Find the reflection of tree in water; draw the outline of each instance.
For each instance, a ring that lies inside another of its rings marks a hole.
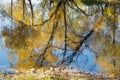
[[[74,57],[75,57],[81,54],[83,44],[87,43],[89,49],[93,50],[95,52],[96,56],[96,63],[100,63],[100,66],[109,68],[110,71],[114,70],[119,72],[119,66],[120,68],[119,59],[120,58],[119,51],[119,43],[120,42],[115,39],[119,39],[119,34],[118,36],[119,28],[118,26],[120,14],[120,9],[119,7],[120,3],[117,1],[103,1],[105,0],[97,1],[87,1],[81,0],[83,1],[77,0],[57,0],[59,1],[53,0],[44,0],[40,2],[40,6],[35,9],[34,9],[32,3],[31,5],[31,0],[28,0],[29,4],[28,2],[27,4],[25,0],[21,1],[17,1],[14,5],[10,5],[12,6],[11,10],[11,14],[13,19],[18,25],[18,27],[16,27],[11,31],[7,29],[3,29],[3,33],[7,47],[14,50],[20,59],[24,59],[23,60],[18,66],[22,66],[22,62],[25,62],[24,66],[28,62],[25,60],[27,60],[32,63],[27,65],[30,67],[31,64],[34,64],[34,67],[42,63],[47,63],[50,61],[55,61],[57,57],[52,55],[52,50],[55,49],[57,50],[60,49],[64,50],[62,55],[61,56],[61,60],[58,65],[64,65],[62,66],[68,65],[73,62]],[[67,54],[68,49],[69,50],[73,50],[73,51],[70,56],[65,57]],[[39,51],[35,51],[35,49],[41,50]],[[85,9],[82,9],[84,5]],[[27,9],[31,9],[28,12]],[[110,68],[109,66],[104,63],[109,64]],[[10,13],[10,11],[7,12]],[[104,62],[101,61],[104,60]]]
[[[14,51],[10,53],[15,53],[18,57],[17,66],[21,68],[23,67],[24,68],[36,67],[40,65],[36,64],[36,59],[38,58],[38,54],[40,54],[40,52],[37,52],[33,50],[38,48],[36,47],[40,47],[40,43],[41,44],[43,43],[39,41],[41,40],[45,40],[44,39],[40,39],[40,31],[30,28],[26,26],[22,27],[24,26],[17,26],[19,27],[15,27],[12,31],[8,29],[4,29],[2,33],[3,34],[5,39],[6,45],[8,48],[13,50]],[[46,55],[46,60],[49,59],[47,60],[52,60],[56,59],[54,57],[48,49],[47,53],[48,52]],[[32,57],[33,56],[35,57]],[[47,57],[48,56],[50,57]]]
[[[23,48],[25,48],[29,46],[33,46],[34,42],[30,40],[32,39],[30,38],[35,38],[36,36],[36,32],[35,34],[36,31],[32,29],[26,27],[20,26],[16,27],[12,32],[8,29],[4,29],[3,33],[4,37],[5,35],[6,37],[5,41],[9,44],[6,44],[8,48],[14,49],[14,48],[18,49]]]

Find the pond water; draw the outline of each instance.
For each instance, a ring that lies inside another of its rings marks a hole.
[[[9,27],[8,25],[10,25],[10,19],[9,18],[5,16],[5,18],[2,14],[3,11],[4,13],[4,10],[0,8],[0,72],[3,68],[7,68],[10,67],[9,58],[7,52],[8,54],[8,50],[5,45],[4,40],[2,37],[1,32],[4,27],[8,26]]]
[[[75,61],[76,59],[76,63],[80,63],[78,64],[73,63],[72,62],[71,67],[76,68],[82,70],[94,72],[98,72],[98,67],[97,67],[95,62],[95,58],[94,54],[90,51],[86,49],[82,52],[82,54],[74,58]],[[7,52],[8,54],[8,49],[5,45],[4,39],[3,39],[1,35],[0,40],[0,71],[4,69],[2,68],[9,68],[10,66],[9,58]],[[10,18],[6,17],[2,17],[4,18],[0,18],[0,32],[4,27],[8,27],[9,29],[10,22]],[[58,50],[53,52],[56,53],[54,54],[59,53],[57,54],[59,57],[60,60],[60,57],[63,52],[62,50]],[[72,52],[73,51],[68,51],[66,55],[66,57],[70,55]],[[3,22],[4,21],[6,22]]]
[[[78,56],[73,59],[76,60],[75,63],[71,63],[70,66],[70,67],[75,68],[81,70],[89,71],[94,72],[98,72],[98,68],[95,62],[95,57],[93,53],[94,52],[89,51],[91,50],[84,49],[81,55]],[[8,54],[8,50],[6,46],[5,45],[4,40],[0,34],[1,38],[0,36],[0,71],[4,69],[2,68],[9,68],[10,66],[9,58],[7,52]],[[11,23],[11,19],[9,17],[5,16],[4,16],[0,18],[0,33],[1,31],[4,27],[10,28]],[[56,50],[58,51],[54,51],[54,54],[58,55],[59,60],[60,58],[59,54],[60,55],[64,52],[61,50]],[[69,56],[72,52],[73,51],[68,51],[66,55],[67,56]],[[0,16],[2,16],[2,12],[3,12],[5,11],[1,9],[0,12]]]
[[[74,58],[75,61],[76,59],[76,63],[71,63],[71,65],[70,66],[74,68],[81,69],[79,70],[84,70],[94,72],[98,72],[98,67],[96,66],[94,54],[90,51],[86,49],[82,52],[82,54]],[[8,54],[8,50],[5,45],[4,40],[0,34],[1,38],[0,36],[0,71],[4,69],[2,68],[9,68],[10,66],[9,58],[7,52]],[[0,33],[1,31],[1,30],[5,27],[9,28],[11,24],[10,20],[12,20],[8,17],[4,16],[0,18]],[[54,54],[58,55],[59,59],[60,59],[60,58],[59,54],[60,55],[64,52],[61,50],[56,50],[58,51],[54,51]],[[68,51],[66,55],[67,56],[71,54],[72,52],[73,51]],[[2,12],[3,12],[5,11],[1,9],[0,12],[0,16],[2,16]],[[76,64],[77,63],[79,64]]]
[[[7,54],[8,53],[8,49],[4,47],[6,46],[2,43],[4,43],[2,39],[0,39],[0,71],[1,71],[5,68],[9,68],[10,67],[9,58]]]
[[[91,50],[88,48],[84,48],[81,53],[73,58],[73,62],[70,64],[69,68],[71,69],[75,69],[79,70],[92,72],[96,73],[100,72],[99,66],[100,65],[96,64],[96,53]],[[6,46],[3,38],[1,34],[1,32],[3,29],[4,28],[10,28],[11,22],[11,21],[10,17],[6,16],[3,16],[4,10],[2,9],[0,9],[0,71],[2,71],[7,68],[10,68],[10,61],[8,56],[8,52],[9,50]],[[62,59],[61,56],[62,55],[64,51],[62,50],[53,50],[54,51],[52,52],[58,56],[58,60]],[[74,51],[71,50],[67,51],[66,56],[66,57],[70,55],[70,54]],[[107,65],[107,62],[103,64],[104,65],[107,67],[104,69],[104,70],[108,67],[112,66],[113,69],[114,66],[110,64],[109,65],[111,66],[107,66],[106,63]],[[113,60],[109,58],[111,61]],[[119,60],[117,60],[118,62],[119,64]],[[103,58],[104,60],[105,55]],[[108,63],[111,62],[109,61],[108,61]],[[103,46],[101,45],[100,45],[101,47]],[[114,61],[116,60],[114,59],[113,59]],[[85,46],[84,44],[83,47]],[[118,57],[120,60],[119,56]],[[107,61],[107,59],[105,60]],[[102,64],[102,60],[101,63]],[[119,68],[119,65],[118,66]]]

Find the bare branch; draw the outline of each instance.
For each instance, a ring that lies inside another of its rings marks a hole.
[[[28,0],[30,5],[32,17],[32,25],[34,25],[34,16],[33,7],[31,1],[32,0]]]
[[[76,56],[78,51],[79,51],[80,48],[87,39],[92,35],[94,31],[92,29],[79,43],[79,44],[76,48],[72,54],[73,55],[71,55],[67,57],[63,59],[65,60],[63,60],[59,63],[57,64],[60,65],[69,65],[73,60],[74,56]]]
[[[63,59],[65,57],[67,50],[67,36],[68,38],[67,33],[67,29],[68,31],[67,27],[66,14],[66,5],[65,7],[66,3],[64,3],[64,21],[65,31],[64,35],[65,33],[64,37],[64,41],[65,45],[64,44],[65,49],[63,55]]]
[[[13,0],[11,0],[11,16],[13,16]],[[12,25],[13,21],[11,17],[11,33],[12,31],[12,27],[13,23]]]

